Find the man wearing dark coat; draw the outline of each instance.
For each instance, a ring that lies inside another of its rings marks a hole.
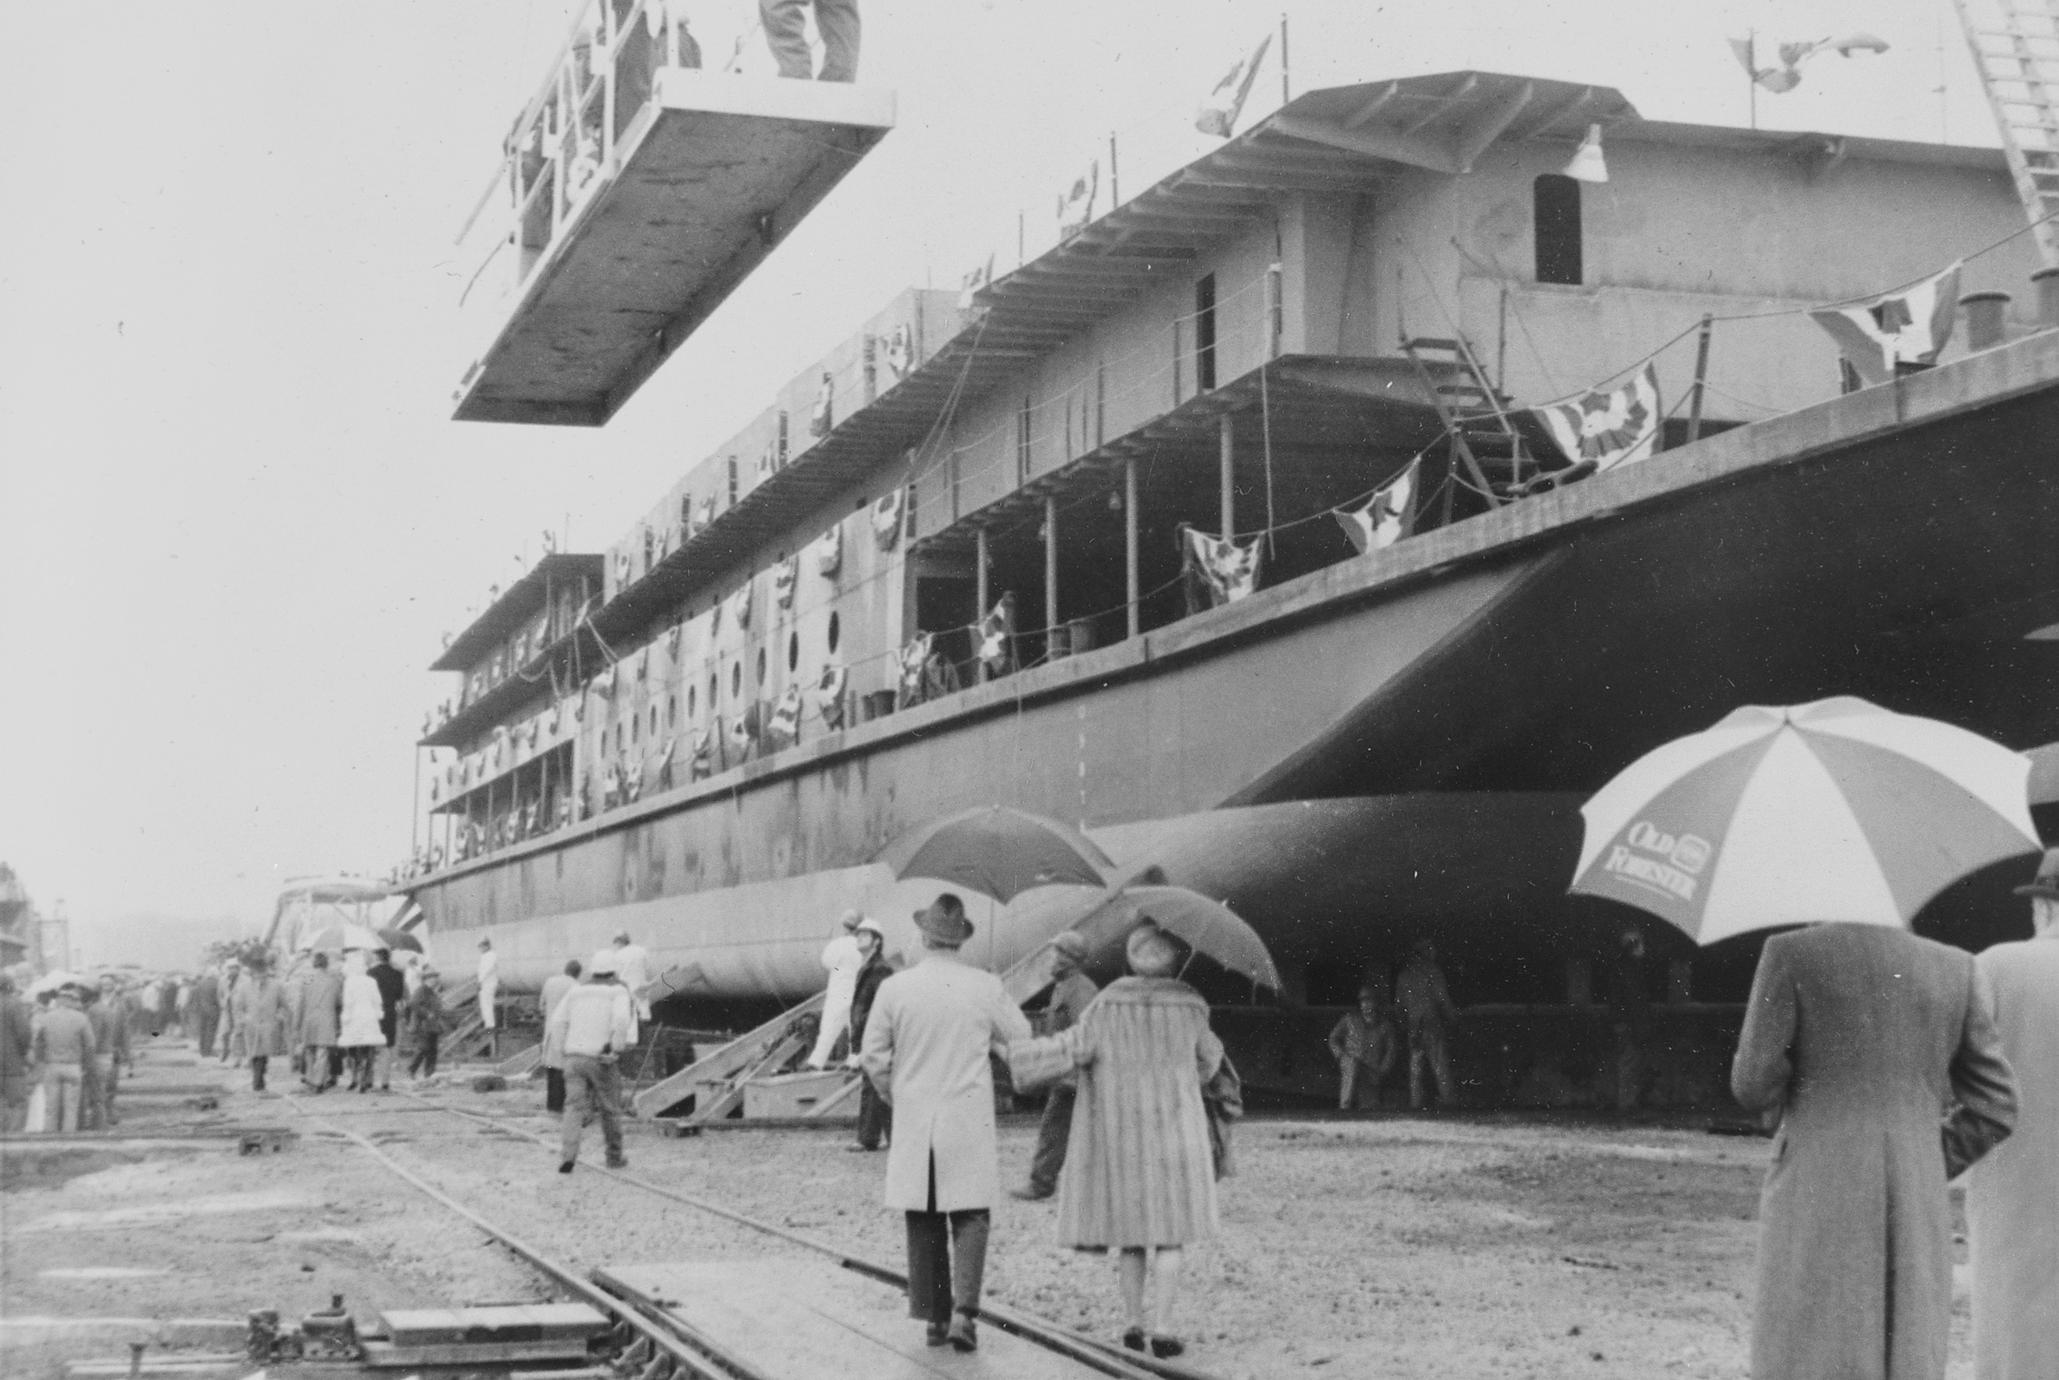
[[[1028,1201],[1039,1201],[1053,1197],[1065,1162],[1077,1093],[1077,1077],[1069,1074],[1048,1089],[1026,1186],[1011,1190],[1012,1197]],[[1066,931],[1052,940],[1054,984],[1046,1010],[1044,1035],[1055,1035],[1073,1027],[1099,993],[1099,987],[1079,969],[1087,954],[1087,940],[1076,931]]]
[[[17,997],[13,980],[0,972],[0,1132],[15,1134],[25,1129],[30,1097],[35,1081],[33,1062],[33,1023],[28,1004]]]
[[[861,946],[862,961],[856,977],[848,1019],[849,1043],[852,1051],[848,1061],[851,1067],[859,1067],[865,1027],[880,985],[895,971],[883,955],[884,933],[870,917],[863,917],[854,925],[853,936]],[[850,1149],[863,1152],[877,1151],[891,1131],[891,1109],[868,1080],[860,1074],[860,1103],[856,1140]]]
[[[1945,1371],[1952,1298],[1952,1213],[1946,1183],[2008,1136],[2016,1118],[2014,1083],[1991,1016],[1988,992],[1971,955],[1900,930],[1852,923],[1826,923],[1775,936],[1765,943],[1731,1072],[1732,1092],[1744,1107],[1777,1117],[1779,1124],[1762,1193],[1751,1363],[1754,1380],[1836,1376],[1857,1380],[1940,1380]]]
[[[221,1014],[221,995],[219,979],[211,967],[202,973],[190,990],[187,1010],[202,1057],[213,1057],[216,1033]]]
[[[381,948],[374,951],[374,962],[366,971],[378,987],[382,1008],[380,1027],[385,1043],[375,1052],[378,1074],[378,1085],[382,1091],[389,1091],[397,1037],[400,1008],[406,996],[405,978],[391,963],[390,950]]]

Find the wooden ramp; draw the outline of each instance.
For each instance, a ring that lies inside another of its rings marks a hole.
[[[650,97],[612,145],[607,164],[571,198],[535,257],[522,236],[467,289],[487,300],[481,329],[492,337],[456,389],[456,419],[594,426],[603,424],[894,124],[893,93],[849,84],[744,77],[673,67],[656,72]],[[493,294],[495,278],[517,284],[505,297]]]
[[[593,1276],[601,1287],[675,1319],[760,1374],[786,1380],[835,1380],[861,1376],[871,1380],[931,1380],[931,1376],[967,1380],[1082,1380],[1083,1376],[1145,1376],[1112,1356],[1105,1364],[1088,1364],[1011,1334],[988,1322],[980,1325],[978,1350],[970,1354],[926,1346],[922,1324],[908,1317],[903,1291],[818,1258],[785,1257],[738,1260],[731,1259],[603,1268]]]

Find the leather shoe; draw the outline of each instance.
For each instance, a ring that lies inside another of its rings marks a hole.
[[[1044,1201],[1054,1196],[1054,1192],[1040,1191],[1033,1187],[1021,1187],[1009,1189],[1011,1197],[1019,1200],[1033,1202]]]
[[[947,1338],[951,1346],[960,1352],[971,1352],[977,1349],[976,1327],[972,1317],[963,1313],[955,1313],[948,1328]]]
[[[605,1162],[605,1167],[617,1170],[627,1169],[630,1165],[625,1157],[618,1156],[609,1158]]]
[[[558,1167],[559,1174],[569,1174],[573,1172],[575,1165],[575,1161],[569,1160],[563,1160]]]
[[[1175,1337],[1154,1334],[1150,1339],[1150,1351],[1154,1357],[1167,1359],[1177,1357],[1183,1354],[1185,1349],[1184,1344]]]
[[[925,1342],[928,1347],[939,1348],[949,1345],[949,1334],[948,1325],[932,1322],[927,1325],[925,1337]]]
[[[1148,1349],[1147,1336],[1142,1328],[1130,1327],[1122,1335],[1122,1345],[1127,1349],[1141,1353]]]

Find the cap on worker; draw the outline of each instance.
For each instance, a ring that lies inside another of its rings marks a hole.
[[[1129,966],[1138,976],[1151,977],[1169,976],[1179,965],[1180,955],[1176,941],[1147,916],[1129,933],[1125,948]]]
[[[2059,900],[2059,846],[2045,851],[2033,881],[2026,885],[2015,888],[2015,894]]]
[[[848,932],[855,931],[859,926],[864,917],[858,909],[848,909],[842,915],[839,922],[842,929]]]
[[[618,962],[615,952],[611,949],[602,949],[595,954],[587,965],[587,976],[614,976],[618,970]]]
[[[864,932],[873,934],[884,940],[885,936],[883,929],[875,920],[868,916],[860,916],[852,927],[853,933]]]

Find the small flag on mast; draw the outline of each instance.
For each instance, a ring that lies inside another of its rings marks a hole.
[[[1093,219],[1093,209],[1098,190],[1098,159],[1058,198],[1057,213],[1060,241],[1076,236]]]
[[[1000,601],[980,620],[976,630],[979,660],[990,675],[1004,675],[1013,671],[1013,648],[1015,632],[1014,597],[1011,591],[1003,595]]]
[[[1811,311],[1810,315],[1833,337],[1845,358],[1868,386],[1894,379],[1897,366],[1932,366],[1951,336],[1955,323],[1961,262],[1955,262],[1939,273],[1912,286],[1854,303]]]
[[[1250,92],[1260,65],[1269,48],[1272,35],[1269,31],[1254,50],[1230,69],[1200,106],[1195,119],[1195,127],[1202,133],[1222,138],[1230,138],[1242,107]]]
[[[1647,458],[1655,449],[1663,417],[1654,362],[1648,362],[1618,389],[1594,391],[1532,409],[1550,432],[1567,459],[1577,465],[1586,462],[1595,472]]]
[[[1419,458],[1410,462],[1398,476],[1376,492],[1367,504],[1356,510],[1338,510],[1333,514],[1359,554],[1388,547],[1407,534],[1412,523],[1412,507],[1416,480],[1421,462]]]

